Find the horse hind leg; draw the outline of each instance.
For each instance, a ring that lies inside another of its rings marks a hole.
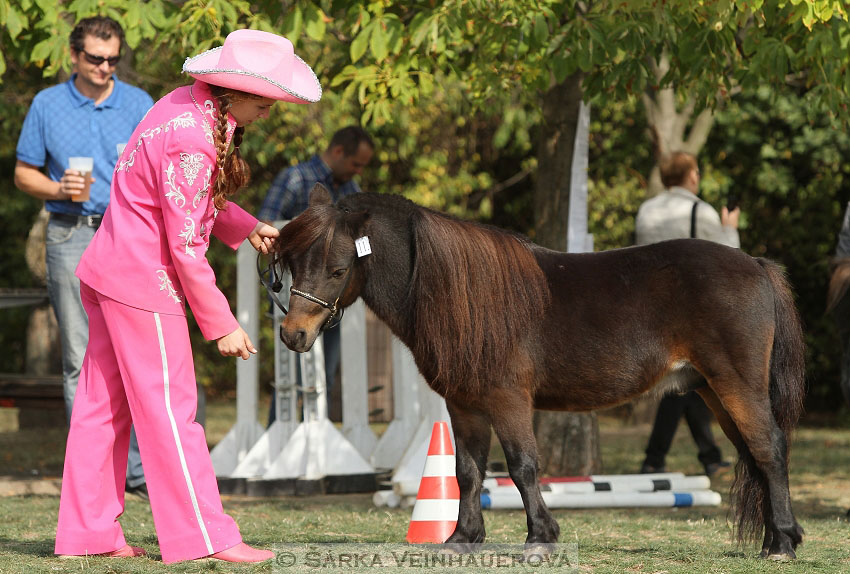
[[[526,514],[528,532],[526,546],[555,544],[561,532],[558,523],[552,516],[541,495],[538,479],[538,456],[533,427],[533,410],[530,398],[521,390],[500,389],[492,393],[490,404],[494,406],[491,415],[491,421],[505,453],[509,473],[522,498]]]
[[[450,415],[455,440],[456,454],[456,472],[460,494],[458,518],[455,530],[445,543],[463,545],[483,542],[486,534],[482,514],[480,497],[490,448],[491,432],[490,422],[484,414],[461,405],[459,401],[447,400],[446,404]]]
[[[717,388],[716,384],[711,388],[703,388],[698,391],[715,414],[724,432],[738,449],[739,459],[735,472],[735,481],[732,488],[738,527],[739,540],[756,536],[763,525],[764,533],[761,556],[776,560],[796,558],[795,549],[802,539],[802,530],[792,513],[787,467],[787,446],[785,436],[775,421],[766,394],[756,400],[739,391],[747,386],[739,384]]]
[[[737,481],[755,465],[748,448],[736,425],[720,402],[716,394],[708,387],[704,387],[697,390],[714,414],[722,430],[735,447],[739,454],[739,460],[735,470],[736,482],[732,487],[733,492],[738,492],[740,484],[745,480]],[[774,527],[770,519],[771,512],[769,498],[761,495],[766,487],[763,477],[759,471],[759,480],[754,486],[757,490],[757,494],[741,495],[736,498],[736,504],[747,504],[743,501],[758,498],[763,499],[763,503],[759,509],[754,506],[742,510],[745,512],[757,510],[762,514],[758,517],[749,517],[745,523],[764,523],[764,536],[760,556],[764,558],[768,556],[773,537],[773,531]],[[740,522],[738,528],[738,535],[743,534]],[[750,458],[746,463],[745,458]]]

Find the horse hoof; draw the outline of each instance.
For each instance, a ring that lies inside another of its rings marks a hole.
[[[527,562],[530,558],[534,557],[538,559],[547,557],[556,552],[556,543],[533,542],[524,544],[523,554],[524,560]]]
[[[797,556],[793,556],[787,553],[780,554],[769,554],[766,559],[777,562],[789,562],[793,560]]]

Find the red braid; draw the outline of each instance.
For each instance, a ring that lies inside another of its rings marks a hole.
[[[251,175],[250,168],[241,155],[239,148],[242,142],[244,127],[237,127],[234,132],[232,142],[235,149],[228,155],[227,131],[228,127],[227,116],[232,104],[233,100],[245,97],[252,98],[257,96],[211,85],[210,89],[219,102],[219,111],[216,125],[213,130],[216,150],[216,163],[219,171],[213,187],[213,200],[216,208],[222,211],[225,207],[227,199],[248,183]]]

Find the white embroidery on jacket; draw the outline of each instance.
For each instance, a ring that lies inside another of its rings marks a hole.
[[[201,200],[206,197],[210,186],[210,181],[212,172],[212,168],[208,165],[205,173],[203,183],[200,190],[196,194],[193,200],[193,207],[197,208]]]
[[[191,111],[187,111],[172,119],[158,126],[143,131],[138,138],[134,147],[129,154],[126,160],[122,161],[117,164],[115,169],[116,173],[120,171],[128,171],[130,167],[134,165],[135,155],[145,139],[151,140],[161,133],[170,131],[171,129],[191,127],[195,127],[196,121]]]
[[[137,143],[137,147],[141,142],[141,138],[152,139],[161,133],[170,131],[172,129],[180,128],[195,127],[196,121],[191,111],[187,111],[172,119],[158,126],[148,129],[141,133],[139,143]]]
[[[203,122],[203,129],[206,141],[210,144],[214,146],[214,137],[211,126],[204,116],[206,114],[210,115],[211,118],[215,119],[215,104],[210,100],[205,100],[204,105],[206,110],[202,110],[195,98],[193,92],[193,85],[189,91],[190,97],[194,105],[201,115],[201,118]]]
[[[212,145],[214,144],[214,136],[211,128],[208,123],[204,122],[203,127],[204,132],[205,136],[205,140]]]
[[[184,178],[190,186],[193,184],[203,164],[202,162],[203,154],[199,153],[193,153],[195,154],[180,152],[180,166],[183,170]]]
[[[178,235],[184,239],[184,245],[185,253],[193,258],[196,258],[195,250],[192,246],[195,236],[195,222],[191,217],[187,216],[184,221],[184,226],[183,231]]]
[[[195,127],[196,121],[191,111],[187,111],[167,122],[165,130],[168,131],[169,127],[177,128],[178,127],[184,128],[187,127]]]
[[[176,290],[174,289],[173,284],[165,270],[157,270],[156,272],[160,280],[160,291],[165,291],[167,295],[176,303],[181,303],[182,301]]]
[[[115,172],[125,171],[129,171],[129,168],[134,165],[135,156],[141,143],[141,139],[139,139],[135,148],[131,150],[126,160],[120,162],[116,165]]]
[[[172,189],[165,194],[165,198],[174,198],[174,201],[178,208],[182,209],[185,204],[185,198],[179,188],[175,183],[174,170],[173,162],[169,162],[169,165],[165,172],[167,177],[166,184]]]
[[[212,100],[208,99],[204,101],[204,113],[210,116],[214,121],[216,118],[216,109],[215,104]]]
[[[200,228],[200,234],[205,244],[207,250],[209,249],[210,243],[210,234],[212,227],[212,225],[209,226],[209,228],[203,223]]]

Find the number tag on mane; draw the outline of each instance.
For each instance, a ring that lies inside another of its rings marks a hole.
[[[368,236],[364,236],[355,240],[355,244],[358,257],[363,257],[363,256],[371,254],[371,247]]]

